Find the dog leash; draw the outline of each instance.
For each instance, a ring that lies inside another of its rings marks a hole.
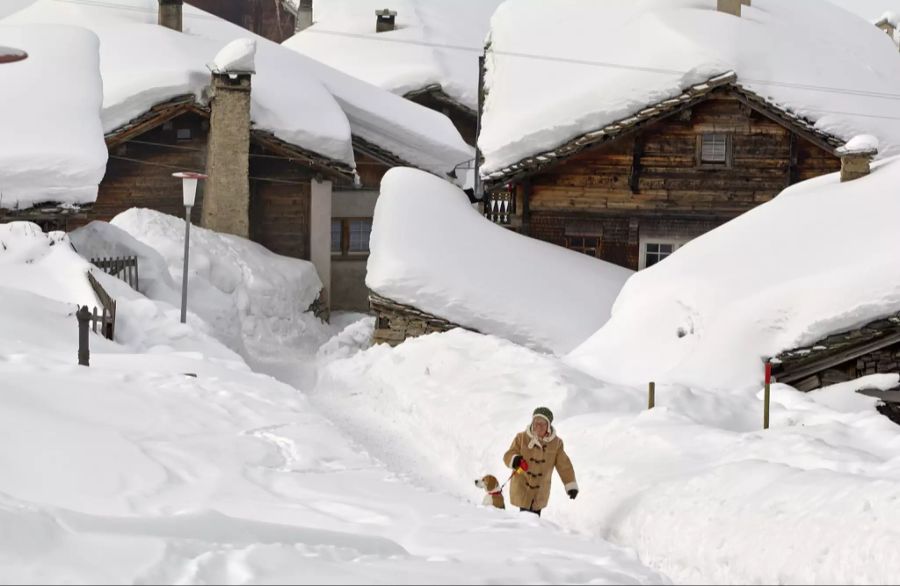
[[[511,481],[514,476],[522,470],[521,468],[516,468],[518,469],[514,469],[510,476],[507,479],[497,490],[498,491],[487,493],[491,495],[501,494],[506,485]]]

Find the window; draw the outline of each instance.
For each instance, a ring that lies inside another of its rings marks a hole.
[[[184,141],[191,140],[192,136],[191,128],[180,128],[176,130],[176,139],[179,141]]]
[[[603,232],[603,228],[601,223],[593,221],[573,221],[566,224],[564,233],[565,237],[565,245],[568,249],[598,258],[601,250],[601,245]]]
[[[372,220],[349,220],[349,251],[352,253],[369,253],[369,247],[370,237],[372,226]]]
[[[649,242],[645,244],[645,259],[644,268],[648,268],[658,263],[673,253],[676,247],[676,245],[672,243],[655,243]]]
[[[578,252],[594,257],[598,257],[598,252],[600,249],[600,238],[595,236],[569,236],[565,238],[566,248]]]
[[[726,166],[730,164],[730,146],[731,142],[728,135],[716,133],[701,134],[700,140],[699,155],[699,162],[703,165],[719,165]]]
[[[372,218],[333,218],[331,229],[331,245],[332,255],[338,257],[363,257],[370,252],[370,239],[372,224]]]

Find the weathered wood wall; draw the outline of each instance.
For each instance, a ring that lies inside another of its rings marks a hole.
[[[523,214],[524,231],[537,238],[561,245],[565,245],[565,226],[573,222],[595,221],[602,230],[601,258],[632,268],[638,268],[638,235],[649,230],[687,239],[695,237],[774,197],[791,183],[840,170],[840,160],[832,154],[796,135],[759,113],[751,110],[731,95],[720,93],[684,112],[677,114],[633,135],[582,153],[517,185],[518,210]],[[733,146],[732,164],[728,166],[705,166],[698,163],[698,143],[700,135],[713,132],[728,134]]]
[[[141,135],[135,139],[111,150],[106,173],[99,187],[97,201],[87,216],[87,221],[96,220],[108,221],[118,214],[132,207],[148,208],[180,217],[184,217],[184,211],[181,180],[171,176],[176,169],[202,171],[206,168],[206,145],[208,133],[208,120],[196,114],[188,113]],[[202,183],[198,188],[196,205],[192,210],[192,221],[199,225],[202,207],[203,191]],[[191,138],[187,140],[177,140],[178,130],[191,132]]]
[[[310,256],[310,228],[311,184],[314,174],[309,168],[282,158],[270,158],[274,155],[257,146],[252,144],[250,163],[250,192],[251,196],[250,217],[250,237],[270,250],[281,255],[308,260]]]

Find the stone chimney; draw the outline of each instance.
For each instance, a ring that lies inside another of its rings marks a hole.
[[[389,9],[385,9],[381,10],[376,10],[376,33],[385,32],[395,30],[396,26],[395,22],[396,18],[397,12]]]
[[[841,160],[841,182],[851,181],[869,175],[871,170],[870,166],[871,160],[878,154],[879,143],[876,137],[869,135],[861,135],[855,137],[836,151]]]
[[[158,10],[158,24],[176,31],[182,32],[183,28],[183,21],[182,17],[183,9],[183,0],[158,0],[159,7]]]
[[[296,16],[295,25],[295,32],[299,32],[308,28],[313,25],[313,0],[299,0],[299,4]]]
[[[250,116],[251,98],[251,77],[254,72],[253,59],[255,52],[255,42],[249,39],[238,39],[225,47],[209,66],[212,76],[209,100],[211,113],[207,152],[207,175],[201,219],[202,227],[247,238],[249,234],[249,155],[251,120]]]
[[[749,0],[742,2],[742,0],[717,0],[717,11],[733,15],[739,17],[741,16],[741,8],[742,4],[749,4]]]

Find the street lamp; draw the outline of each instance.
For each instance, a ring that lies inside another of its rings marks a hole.
[[[186,323],[187,300],[190,232],[191,220],[191,210],[195,202],[198,180],[207,178],[207,175],[193,172],[177,172],[172,175],[182,179],[183,195],[183,201],[185,208],[185,228],[184,251],[181,315],[181,323]]]
[[[18,49],[0,46],[0,64],[10,63],[20,61],[26,59],[28,56],[26,52]]]

